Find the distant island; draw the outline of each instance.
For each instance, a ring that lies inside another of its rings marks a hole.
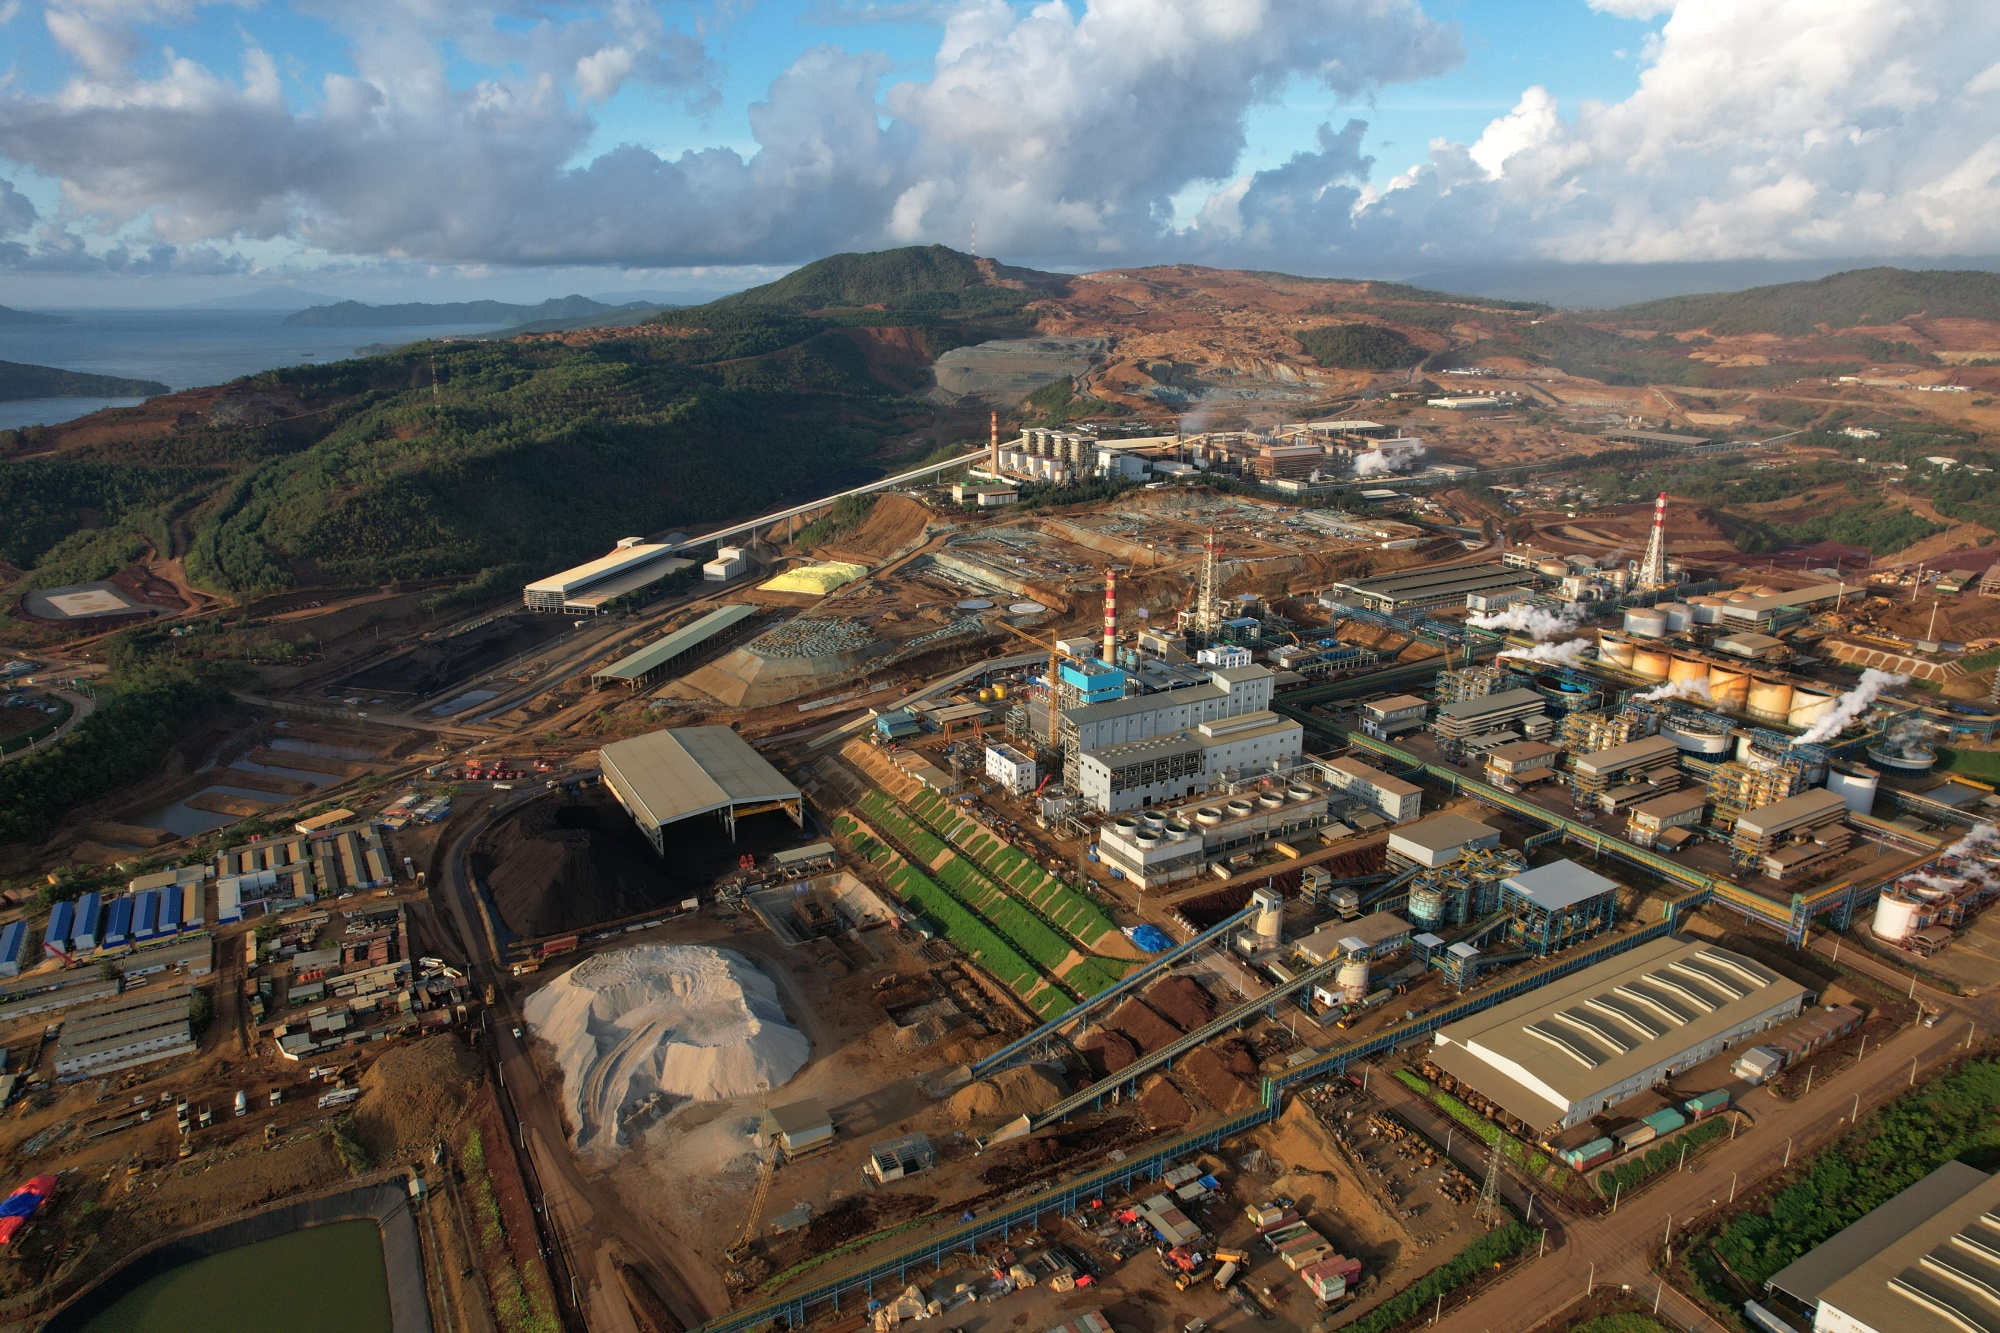
[[[370,305],[350,300],[301,310],[287,316],[282,324],[293,327],[383,327],[455,324],[509,326],[549,320],[564,320],[593,316],[620,308],[579,295],[572,295],[527,306],[488,300],[467,302]]]
[[[0,305],[0,327],[15,326],[61,324],[73,322],[67,317],[20,310]]]
[[[170,387],[162,382],[71,371],[38,365],[0,361],[0,401],[72,397],[150,397],[171,392]]]

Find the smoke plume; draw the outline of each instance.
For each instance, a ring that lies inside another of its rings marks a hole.
[[[1538,641],[1573,632],[1581,621],[1570,612],[1557,613],[1518,601],[1497,612],[1470,616],[1467,623],[1477,628],[1525,633]]]
[[[1516,648],[1503,649],[1498,656],[1533,662],[1573,665],[1585,659],[1595,648],[1590,640],[1577,638],[1560,644],[1540,643],[1531,648],[1522,649]]]
[[[1820,743],[1836,737],[1850,724],[1862,715],[1873,702],[1887,689],[1908,683],[1909,675],[1868,668],[1855,687],[1839,697],[1834,706],[1798,738],[1798,743]]]
[[[1392,454],[1376,449],[1356,456],[1354,460],[1354,472],[1357,477],[1364,477],[1391,474],[1411,469],[1423,457],[1425,450],[1422,445],[1408,446]]]
[[[1695,678],[1664,683],[1652,690],[1636,696],[1637,700],[1648,701],[1668,700],[1682,698],[1697,698],[1712,703],[1713,697],[1706,678]]]

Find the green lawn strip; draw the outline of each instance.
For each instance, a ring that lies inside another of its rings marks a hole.
[[[1949,1160],[1958,1159],[1988,1167],[2000,1145],[2000,1119],[1992,1110],[2000,1101],[2000,1060],[1970,1059],[1949,1072],[1901,1095],[1859,1126],[1794,1168],[1791,1182],[1766,1200],[1763,1211],[1740,1215],[1710,1243],[1733,1274],[1755,1291],[1772,1275]],[[1742,1298],[1719,1277],[1698,1263],[1695,1269],[1712,1294],[1731,1303]]]
[[[1537,1178],[1549,1178],[1555,1167],[1554,1160],[1531,1148],[1464,1103],[1430,1084],[1414,1071],[1403,1069],[1395,1072],[1398,1080],[1440,1108],[1456,1122],[1489,1145],[1504,1140],[1503,1153]]]
[[[1051,921],[1089,949],[1116,927],[1104,909],[1045,871],[1017,849],[1000,842],[974,820],[955,811],[937,794],[925,789],[905,803],[916,818],[953,843],[992,877],[1022,894]]]
[[[1345,1327],[1348,1333],[1386,1333],[1435,1309],[1440,1294],[1445,1296],[1537,1243],[1542,1233],[1511,1218],[1505,1225],[1470,1242],[1461,1252]]]
[[[1085,998],[1091,998],[1110,988],[1121,979],[1126,967],[1123,961],[1089,957],[1073,965],[1063,976],[1064,983]]]
[[[843,815],[834,821],[834,829],[883,872],[892,890],[944,930],[947,939],[1040,1012],[1047,1000],[1031,999],[1048,988],[1040,972],[966,906],[874,836],[873,831],[859,821]],[[1068,998],[1057,995],[1064,1008]]]
[[[1659,1145],[1641,1156],[1600,1171],[1595,1178],[1599,1191],[1606,1199],[1630,1191],[1656,1175],[1677,1168],[1683,1159],[1683,1148],[1690,1154],[1701,1146],[1727,1134],[1730,1127],[1725,1117],[1700,1123],[1657,1141]]]

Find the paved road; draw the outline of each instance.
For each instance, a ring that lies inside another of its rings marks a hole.
[[[1548,1256],[1523,1267],[1464,1307],[1446,1310],[1437,1333],[1521,1333],[1550,1322],[1596,1284],[1625,1284],[1642,1298],[1659,1292],[1662,1313],[1677,1327],[1707,1333],[1725,1333],[1719,1325],[1670,1285],[1661,1284],[1654,1271],[1670,1235],[1678,1238],[1710,1212],[1727,1206],[1732,1187],[1740,1190],[1782,1168],[1788,1152],[1799,1157],[1845,1131],[1857,1106],[1863,1118],[1910,1086],[1913,1058],[1920,1072],[1965,1044],[1965,1026],[1948,1022],[1930,1030],[1915,1024],[1868,1052],[1860,1062],[1816,1084],[1811,1094],[1793,1103],[1782,1102],[1768,1089],[1753,1091],[1741,1104],[1754,1123],[1701,1157],[1694,1171],[1670,1174],[1605,1216],[1571,1222],[1559,1246],[1553,1234]]]
[[[66,689],[56,688],[49,691],[71,704],[71,714],[54,732],[31,747],[18,750],[0,757],[0,764],[43,750],[63,739],[84,719],[94,711],[95,703],[94,698]]]

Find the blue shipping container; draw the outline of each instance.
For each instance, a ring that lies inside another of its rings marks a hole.
[[[1641,1118],[1642,1123],[1651,1126],[1657,1134],[1663,1135],[1679,1128],[1687,1123],[1687,1119],[1678,1111],[1671,1108],[1667,1108],[1655,1112]]]

